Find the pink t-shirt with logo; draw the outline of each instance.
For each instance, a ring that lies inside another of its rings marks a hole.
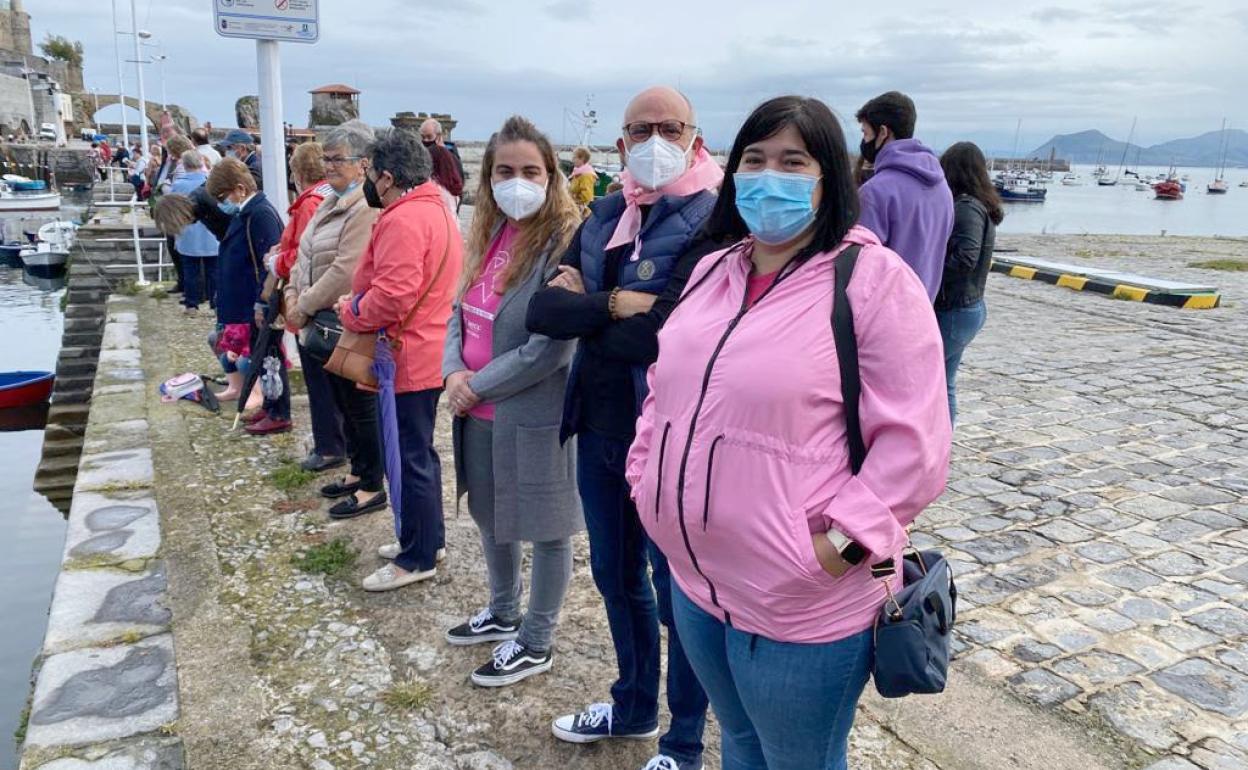
[[[493,242],[483,260],[481,276],[469,287],[461,303],[461,313],[463,336],[462,358],[468,369],[474,372],[479,371],[491,362],[493,355],[493,326],[496,313],[503,297],[498,279],[510,260],[510,250],[519,230],[508,221]],[[471,416],[485,420],[494,420],[494,404],[482,403],[468,412]]]

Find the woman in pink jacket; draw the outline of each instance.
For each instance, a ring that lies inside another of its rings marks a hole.
[[[839,121],[822,101],[784,96],[763,104],[749,117],[734,142],[719,200],[706,228],[732,247],[701,259],[681,300],[659,335],[660,355],[649,371],[650,390],[628,460],[627,477],[647,532],[671,562],[675,621],[695,672],[705,688],[722,728],[724,770],[839,770],[846,767],[846,745],[857,701],[870,673],[873,622],[885,598],[885,585],[871,576],[870,565],[898,555],[907,541],[906,527],[945,487],[951,435],[944,385],[941,338],[926,292],[913,271],[866,229],[855,226],[859,207]],[[862,249],[848,291],[859,349],[861,425],[868,455],[857,477],[849,469],[846,422],[831,323],[834,258],[853,244]]]

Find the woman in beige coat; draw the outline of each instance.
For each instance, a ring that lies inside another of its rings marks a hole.
[[[353,121],[333,129],[323,142],[326,180],[334,191],[324,199],[300,241],[298,256],[284,292],[287,323],[298,331],[299,351],[310,400],[314,434],[318,443],[317,459],[310,470],[326,470],[342,463],[341,457],[320,456],[322,442],[331,446],[335,435],[345,436],[345,449],[351,463],[350,472],[342,479],[324,486],[321,491],[326,498],[345,498],[330,509],[331,518],[350,518],[385,506],[368,503],[382,498],[383,468],[378,428],[376,395],[357,389],[353,382],[324,371],[325,357],[319,356],[311,335],[325,335],[339,324],[332,308],[340,296],[349,292],[355,265],[367,245],[378,210],[367,206],[362,187],[364,172],[361,160],[374,135],[364,123]]]

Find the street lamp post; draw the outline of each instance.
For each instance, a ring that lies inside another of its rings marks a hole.
[[[114,37],[118,83],[118,95],[120,102],[122,135],[123,133],[123,145],[128,151],[130,147],[125,99],[125,93],[119,37],[120,33],[117,26],[116,0],[112,0],[112,26]]]
[[[137,81],[140,117],[140,133],[143,151],[146,155],[150,151],[143,75],[141,59],[141,38],[150,38],[150,33],[137,29],[137,13],[135,0],[130,0],[131,19]]]

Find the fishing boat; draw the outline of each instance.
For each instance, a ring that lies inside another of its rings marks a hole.
[[[35,242],[46,242],[68,248],[72,248],[76,241],[76,234],[79,226],[73,222],[57,220],[41,225],[36,234]]]
[[[1215,179],[1207,185],[1207,194],[1226,194],[1228,191],[1228,186],[1224,178],[1227,152],[1228,146],[1226,119],[1224,117],[1222,125],[1222,135],[1221,140],[1219,165]]]
[[[1047,194],[1047,189],[1041,184],[1031,182],[1023,177],[1013,176],[1015,177],[1005,177],[996,182],[995,186],[1003,202],[1043,203]]]
[[[4,174],[2,178],[15,192],[36,192],[46,190],[48,186],[46,182],[42,180],[35,180],[22,176],[14,174]]]
[[[42,241],[32,247],[23,248],[20,253],[20,258],[24,267],[46,270],[53,268],[63,268],[69,260],[70,250],[68,246]]]
[[[26,211],[55,210],[61,207],[61,197],[59,193],[53,192],[15,192],[7,182],[0,181],[0,212],[7,211]]]
[[[0,373],[0,408],[22,407],[42,403],[48,400],[52,390],[55,377],[52,372],[40,371],[16,371]]]
[[[7,267],[21,267],[22,263],[20,257],[20,253],[27,245],[17,242],[10,242],[8,243],[0,244],[0,265]]]
[[[1159,200],[1181,200],[1183,197],[1183,188],[1179,181],[1175,179],[1168,179],[1154,185],[1153,189],[1155,194],[1155,198]]]

